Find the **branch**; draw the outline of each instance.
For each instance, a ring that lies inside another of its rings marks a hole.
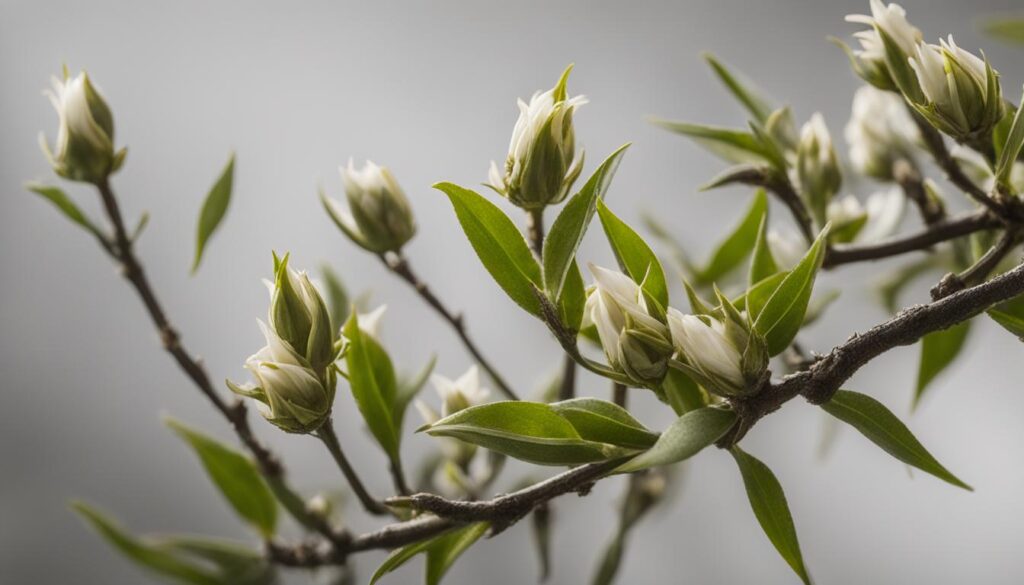
[[[422,299],[450,324],[474,359],[487,373],[502,394],[511,400],[519,400],[517,395],[486,358],[482,354],[475,344],[470,338],[466,330],[463,317],[452,312],[434,295],[425,282],[421,281],[412,270],[408,261],[404,256],[397,254],[389,256],[382,254],[378,256],[382,263],[392,272],[397,275],[415,289]]]
[[[850,263],[868,260],[876,260],[927,249],[936,244],[981,231],[996,228],[1003,225],[1000,219],[987,210],[980,209],[954,218],[940,220],[921,231],[910,235],[887,239],[877,243],[857,245],[836,245],[829,249],[823,264],[827,268]]]
[[[333,427],[332,419],[327,419],[315,433],[315,434],[325,445],[339,467],[353,491],[366,511],[374,515],[385,515],[390,512],[385,505],[375,499],[369,493],[345,455]],[[396,478],[401,477],[400,472],[394,474]]]
[[[803,396],[812,404],[826,403],[841,386],[860,368],[876,357],[896,347],[913,344],[929,333],[946,329],[971,318],[993,306],[1024,293],[1024,263],[1007,272],[975,287],[960,291],[932,303],[908,308],[893,318],[874,327],[863,334],[855,334],[847,341],[816,361],[808,370],[790,375],[751,398],[734,401],[733,405],[741,420],[738,431],[728,435],[721,446],[729,446],[736,443],[757,420],[781,407],[785,403],[798,396]]]
[[[907,199],[915,204],[925,224],[930,226],[943,220],[946,216],[946,212],[940,202],[929,196],[920,173],[910,160],[900,158],[892,164],[892,171],[895,182],[901,187]]]
[[[239,401],[228,404],[215,390],[202,364],[183,347],[178,333],[171,323],[147,278],[140,262],[134,253],[132,241],[127,232],[116,197],[108,181],[104,180],[96,185],[101,196],[106,214],[115,231],[113,244],[103,246],[109,255],[121,265],[122,274],[136,290],[161,338],[164,349],[172,356],[181,369],[231,425],[239,439],[254,457],[260,471],[267,479],[275,494],[289,512],[303,525],[319,532],[333,543],[341,537],[321,516],[309,513],[300,503],[302,499],[284,482],[285,471],[278,458],[259,442],[253,433],[249,424],[245,404]]]

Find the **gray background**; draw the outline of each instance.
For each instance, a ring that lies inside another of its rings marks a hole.
[[[382,333],[397,363],[411,369],[437,351],[440,371],[454,377],[470,363],[454,336],[405,287],[345,240],[324,217],[314,195],[318,182],[338,195],[337,166],[351,156],[391,166],[409,194],[422,228],[408,253],[422,274],[451,305],[467,310],[473,336],[524,394],[553,370],[560,352],[541,326],[509,303],[482,270],[433,181],[479,184],[490,160],[504,155],[518,97],[550,86],[566,63],[577,63],[570,90],[592,99],[578,114],[578,135],[592,166],[619,143],[635,140],[610,194],[614,207],[631,221],[641,209],[656,209],[698,256],[734,222],[747,198],[745,191],[695,193],[722,165],[689,143],[644,123],[647,114],[738,126],[744,117],[707,72],[697,52],[711,49],[792,106],[800,120],[821,109],[838,139],[857,81],[825,35],[850,35],[842,15],[867,11],[867,2],[608,2],[428,3],[49,2],[3,0],[0,4],[0,108],[4,129],[0,144],[0,372],[0,583],[139,583],[147,578],[113,554],[65,508],[70,497],[82,497],[110,511],[136,531],[191,531],[250,539],[207,482],[192,455],[159,422],[166,412],[227,439],[230,432],[162,352],[137,300],[89,238],[20,186],[25,179],[53,179],[36,145],[38,132],[55,135],[56,117],[40,92],[63,63],[91,71],[117,113],[117,143],[130,145],[129,162],[114,182],[130,219],[147,209],[154,217],[138,248],[188,347],[202,355],[214,377],[243,378],[241,363],[261,342],[255,321],[265,313],[271,249],[293,251],[295,265],[311,268],[326,260],[342,271],[350,286],[390,305]],[[849,431],[824,463],[815,458],[822,417],[797,401],[757,426],[744,446],[772,466],[787,490],[808,564],[819,583],[1014,583],[1023,571],[1024,476],[1020,346],[990,323],[980,323],[960,364],[939,380],[917,414],[908,415],[917,349],[895,350],[863,370],[849,386],[878,396],[904,416],[942,462],[978,488],[972,495],[906,469]],[[622,583],[792,583],[795,579],[755,524],[730,457],[709,451],[688,466],[677,500],[647,520],[631,542]],[[557,502],[555,583],[585,583],[612,524],[621,480],[609,480],[584,499],[569,497]],[[1013,1],[909,2],[910,17],[932,40],[951,31],[966,49],[985,48],[1015,100],[1024,72],[1024,53],[978,36],[975,15],[1013,8]],[[537,572],[525,523],[479,545],[451,572],[449,583],[529,584]],[[885,268],[875,264],[828,276],[825,284],[848,291],[826,321],[805,334],[807,346],[822,351],[885,317],[862,286]],[[235,200],[198,276],[188,277],[195,217],[203,196],[232,148],[238,152]],[[340,476],[313,439],[283,435],[256,419],[257,431],[287,456],[295,481],[309,492],[339,486]],[[336,409],[342,438],[369,484],[382,493],[389,486],[377,450],[362,432],[348,393],[341,386]],[[642,396],[635,400],[642,420],[658,429],[669,422],[668,410]],[[584,258],[610,263],[607,247],[596,234],[584,245]],[[95,196],[78,185],[68,190],[89,212],[98,213]],[[428,451],[431,439],[417,435],[406,440],[406,458]],[[356,559],[364,578],[384,556],[375,552]],[[583,392],[605,397],[607,385],[586,377]],[[416,582],[420,567],[415,563],[389,582]],[[375,524],[353,511],[349,523],[359,531]],[[926,299],[922,282],[906,302]],[[872,186],[849,184],[864,196]]]

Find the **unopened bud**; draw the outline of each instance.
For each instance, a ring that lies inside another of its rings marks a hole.
[[[815,113],[807,123],[803,126],[797,155],[796,174],[801,191],[807,202],[812,215],[819,225],[824,225],[827,206],[841,186],[841,174],[830,134],[820,113]]]
[[[339,228],[356,244],[373,253],[397,252],[415,235],[416,226],[411,207],[403,191],[388,168],[379,166],[368,160],[361,170],[356,169],[351,159],[347,167],[340,169],[349,206],[348,212],[338,202],[321,193],[321,199],[328,213]]]

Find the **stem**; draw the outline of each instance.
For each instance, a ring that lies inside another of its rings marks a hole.
[[[322,441],[338,465],[350,486],[366,511],[374,515],[385,515],[389,513],[389,509],[382,503],[374,499],[369,493],[361,481],[342,450],[340,443],[334,430],[332,421],[328,418],[314,434]]]
[[[403,466],[400,457],[389,461],[389,470],[393,480],[395,489],[399,494],[406,495],[412,493],[412,491],[409,487],[405,477]]]
[[[564,360],[562,377],[558,395],[560,401],[568,400],[575,397],[576,362],[571,355],[566,354]]]
[[[121,265],[122,274],[136,291],[160,336],[164,348],[193,383],[231,425],[239,439],[256,460],[257,466],[287,511],[302,525],[316,530],[329,540],[336,543],[344,535],[333,529],[325,519],[308,512],[304,504],[300,506],[295,503],[303,501],[286,483],[284,469],[278,458],[259,442],[253,433],[249,424],[245,404],[239,401],[228,404],[215,390],[203,365],[184,348],[176,331],[159,301],[133,249],[133,242],[126,229],[116,196],[108,180],[104,179],[96,184],[107,216],[114,230],[114,241],[103,246],[109,255]]]
[[[541,259],[543,255],[543,245],[545,236],[544,229],[543,215],[544,207],[527,211],[527,234],[533,251],[537,258]]]
[[[485,358],[475,344],[470,338],[466,330],[463,317],[452,312],[435,296],[425,282],[421,281],[413,271],[407,259],[401,254],[386,256],[382,254],[378,256],[382,263],[391,271],[413,287],[423,300],[450,324],[474,359],[487,373],[501,393],[511,400],[519,400],[517,395],[489,361]]]
[[[874,244],[860,245],[838,245],[830,248],[823,265],[828,268],[848,263],[886,258],[914,251],[925,250],[936,244],[976,232],[995,228],[1003,224],[987,210],[980,209],[954,218],[941,220],[919,232],[906,236],[888,239]]]
[[[929,196],[920,173],[913,163],[906,159],[899,159],[894,162],[892,169],[894,179],[901,188],[907,198],[916,205],[924,223],[929,226],[937,223],[944,219],[946,215],[945,209],[936,201]]]
[[[770,172],[770,176],[765,177],[761,184],[777,196],[789,209],[801,232],[808,243],[812,243],[815,238],[812,220],[805,204],[789,179],[784,175],[774,172]]]
[[[613,382],[612,389],[612,401],[617,405],[624,408],[626,407],[628,398],[627,390],[627,386],[617,382]]]

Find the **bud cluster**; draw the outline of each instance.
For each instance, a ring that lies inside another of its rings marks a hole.
[[[335,393],[336,376],[333,364],[337,357],[336,336],[331,326],[329,313],[323,300],[304,272],[296,272],[288,267],[288,256],[279,259],[275,254],[275,280],[267,283],[271,296],[268,323],[258,322],[267,344],[246,360],[245,366],[255,379],[255,383],[237,384],[228,380],[228,387],[237,394],[255,399],[260,412],[269,422],[288,432],[297,433],[310,433],[318,429],[329,417]]]

